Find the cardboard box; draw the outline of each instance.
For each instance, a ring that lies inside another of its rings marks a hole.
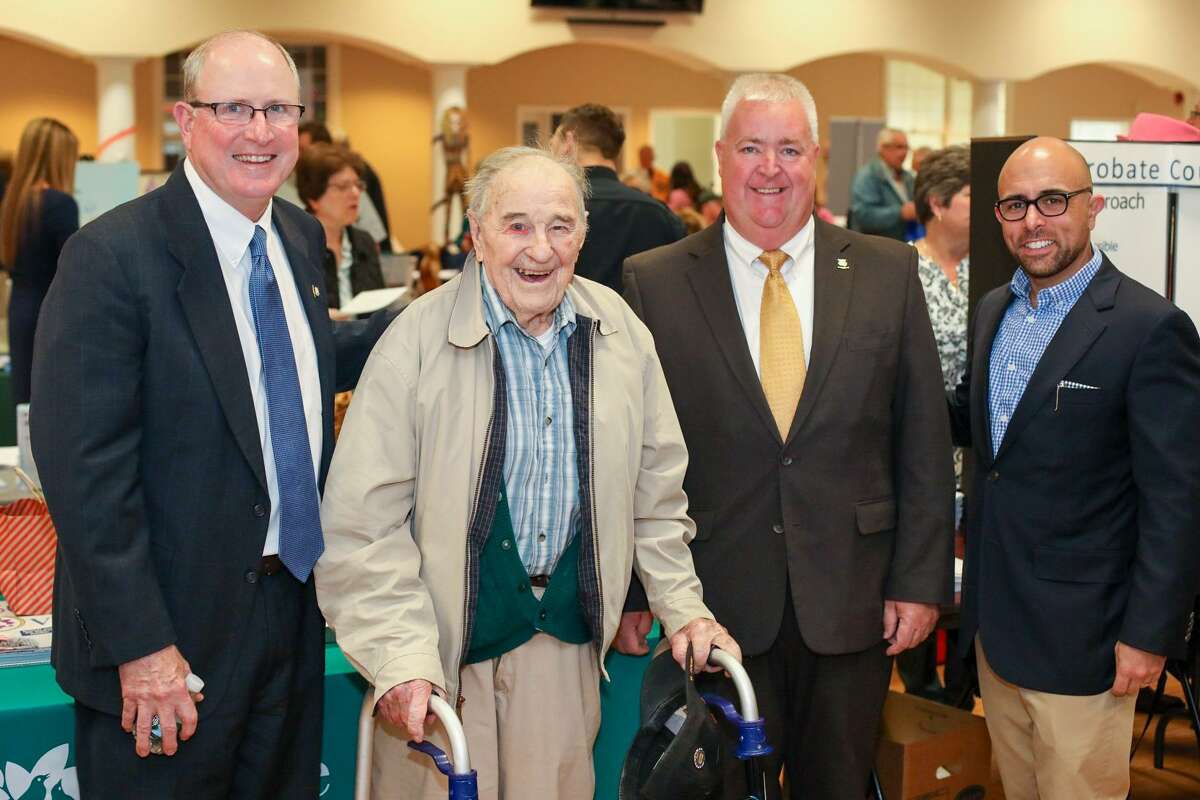
[[[991,758],[989,737],[984,719],[962,710],[903,693],[890,692],[885,704],[881,736],[876,755],[876,770],[884,791],[885,800],[980,800],[990,797]]]

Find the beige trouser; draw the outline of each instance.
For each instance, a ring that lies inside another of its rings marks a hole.
[[[470,665],[462,669],[463,719],[472,766],[478,772],[479,800],[590,800],[595,792],[592,749],[600,725],[599,672],[593,644],[569,645],[546,634],[537,634],[528,642],[497,658]],[[428,756],[408,750],[406,733],[377,720],[373,756],[372,793],[373,800],[444,800],[448,795],[447,782]],[[427,728],[429,741],[450,753],[441,724],[436,722]]]
[[[1007,800],[1125,800],[1130,788],[1129,763],[1136,694],[1117,698],[1109,692],[1087,696],[1060,695],[1020,688],[997,675],[987,662],[979,636],[976,640],[979,679],[987,725]]]

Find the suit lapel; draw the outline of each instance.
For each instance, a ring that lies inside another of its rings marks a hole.
[[[980,410],[979,418],[982,422],[982,427],[976,426],[972,433],[977,457],[989,464],[994,460],[991,438],[990,397],[990,355],[995,336],[1011,298],[1007,283],[1002,289],[991,294],[980,305],[977,326],[980,336],[976,342],[973,357],[973,375],[970,400],[971,408]]]
[[[258,425],[235,319],[215,247],[201,211],[181,166],[177,168],[168,181],[164,203],[168,235],[168,249],[184,270],[177,288],[178,297],[228,424],[242,452],[264,490],[267,486]]]
[[[1038,363],[1020,400],[1017,405],[996,455],[996,462],[1001,458],[1011,442],[1029,423],[1041,406],[1052,399],[1057,389],[1057,384],[1088,350],[1107,326],[1099,312],[1113,306],[1115,291],[1121,277],[1105,258],[1101,268],[1064,320]]]
[[[687,273],[703,318],[708,324],[728,366],[762,421],[778,439],[779,431],[768,406],[750,354],[735,302],[724,246],[721,221],[717,221],[695,238],[696,245],[691,254],[696,259]]]
[[[273,204],[272,221],[279,233],[292,270],[294,281],[311,330],[318,362],[323,412],[323,451],[331,445],[332,413],[331,404],[323,399],[333,397],[333,345],[331,327],[326,300],[321,297],[323,279],[320,269],[319,254],[310,253],[310,243],[306,241],[302,231],[289,214],[282,213],[278,201]]]
[[[811,354],[803,389],[788,436],[789,441],[795,437],[814,407],[839,349],[851,299],[855,270],[838,268],[835,262],[852,247],[849,241],[837,228],[815,219],[814,242],[814,306]]]

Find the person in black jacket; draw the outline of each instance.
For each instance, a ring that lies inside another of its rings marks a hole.
[[[72,195],[79,140],[64,124],[52,118],[36,118],[25,125],[14,166],[11,189],[5,202],[0,202],[0,262],[11,275],[13,283],[8,310],[9,344],[12,367],[12,396],[15,404],[29,402],[34,339],[40,309],[56,272],[59,255],[65,242],[79,227],[79,208]]]
[[[326,243],[322,258],[331,315],[340,316],[334,312],[360,292],[385,287],[380,264],[379,248],[368,233],[351,225],[358,213],[359,199],[364,189],[361,173],[362,161],[356,154],[338,145],[317,143],[305,149],[298,162],[296,173],[297,190],[304,205],[322,224]]]
[[[551,142],[551,148],[571,153],[578,164],[584,168],[591,188],[591,195],[586,202],[588,233],[576,265],[576,274],[602,283],[618,292],[622,292],[621,267],[625,258],[682,239],[685,234],[684,225],[665,205],[646,194],[621,184],[616,169],[616,160],[626,137],[620,118],[609,108],[596,104],[583,104],[565,112]]]

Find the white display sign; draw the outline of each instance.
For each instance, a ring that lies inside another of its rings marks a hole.
[[[1143,186],[1139,187],[1105,186],[1097,184],[1095,188],[1097,194],[1105,197],[1105,208],[1098,214],[1092,236],[1092,243],[1104,252],[1121,271],[1165,297],[1167,292],[1168,256],[1168,191],[1166,187]]]
[[[1200,188],[1178,189],[1174,298],[1176,305],[1191,315],[1193,321],[1200,327]]]
[[[1086,159],[1091,170],[1093,182],[1097,184],[1186,186],[1200,187],[1200,143],[1114,142],[1098,142],[1072,141],[1071,143]]]
[[[75,198],[79,207],[80,225],[84,225],[111,209],[138,196],[139,190],[139,165],[134,162],[103,163],[82,161],[77,164],[75,175]]]

